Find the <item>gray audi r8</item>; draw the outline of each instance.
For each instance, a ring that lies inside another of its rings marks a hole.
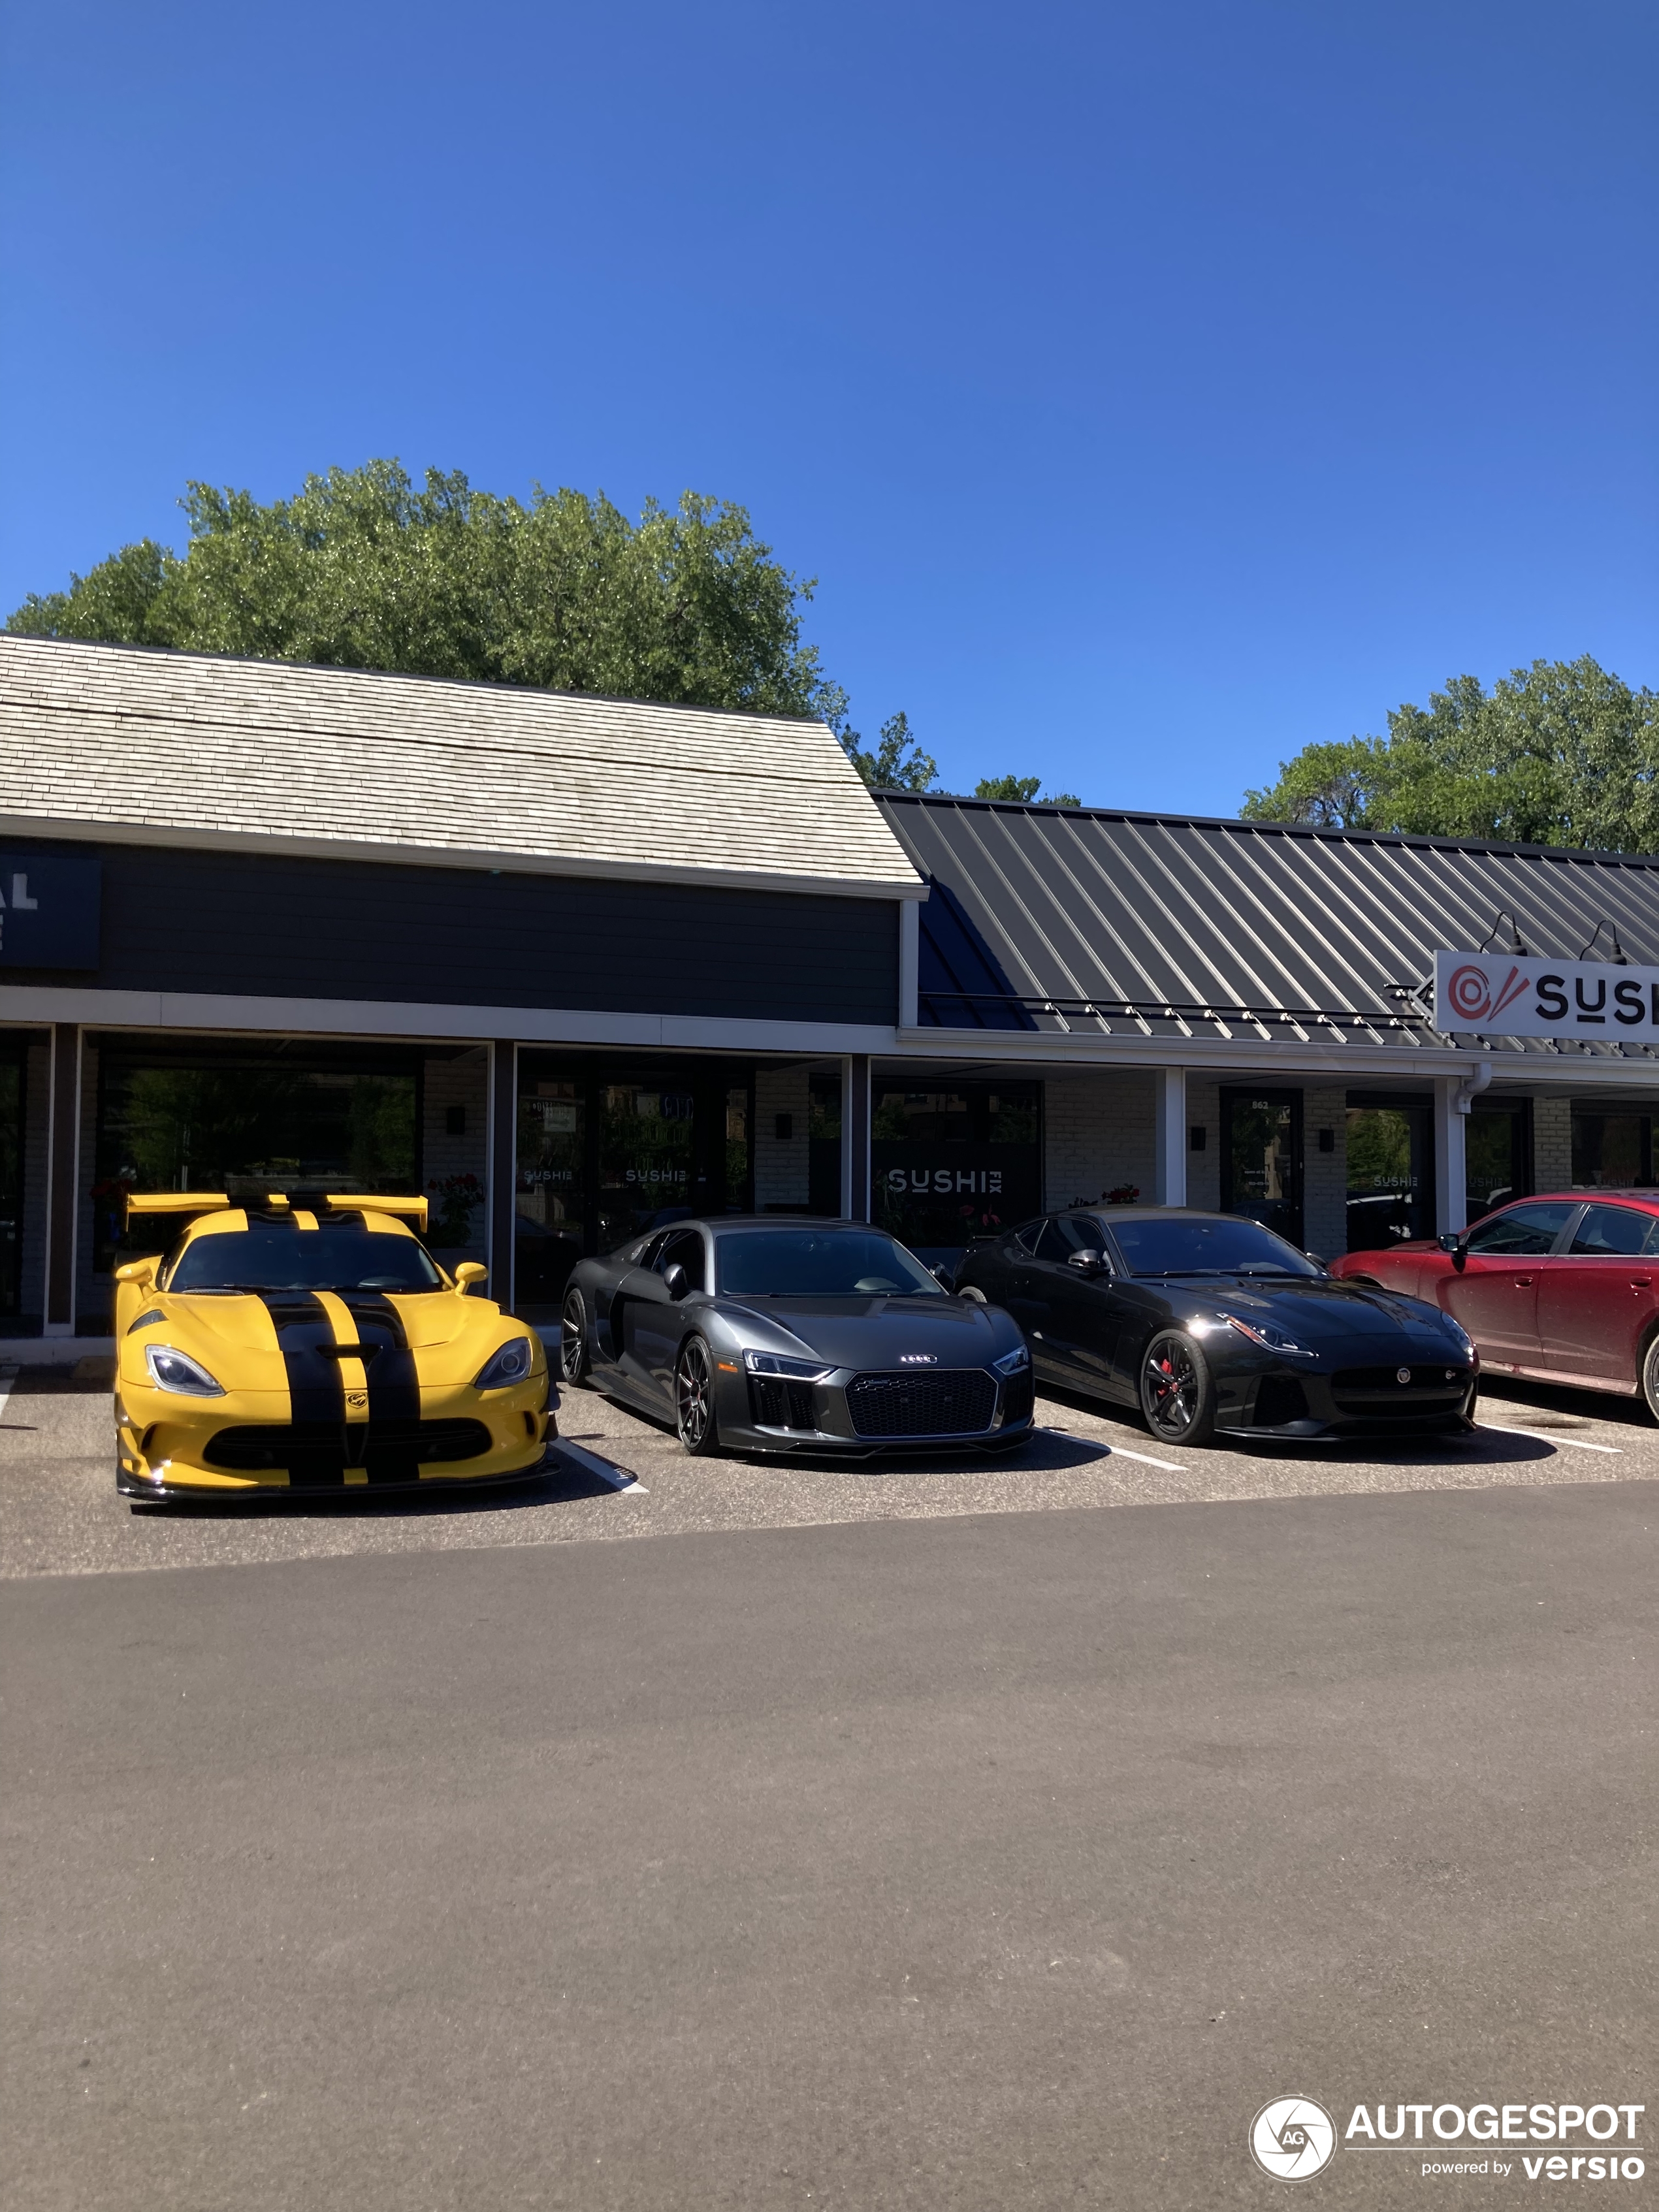
[[[637,1238],[609,1255],[583,1259],[572,1272],[562,1307],[560,1366],[568,1384],[588,1382],[648,1417],[672,1422],[687,1452],[854,1454],[969,1445],[994,1450],[1015,1448],[1032,1433],[1034,1400],[1030,1358],[1019,1329],[1007,1314],[951,1293],[909,1252],[883,1231],[861,1224],[726,1217],[679,1224]]]
[[[1449,1316],[1424,1301],[1331,1277],[1323,1266],[1252,1219],[1195,1210],[1115,1206],[1047,1216],[969,1249],[954,1277],[957,1291],[1006,1308],[1026,1332],[1039,1376],[1097,1397],[1139,1407],[1152,1434],[1170,1444],[1203,1444],[1212,1434],[1302,1439],[1371,1430],[1413,1432],[1471,1427],[1480,1364],[1472,1340]]]

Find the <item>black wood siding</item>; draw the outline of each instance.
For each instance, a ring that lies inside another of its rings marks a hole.
[[[898,913],[892,901],[554,877],[8,838],[8,850],[100,856],[103,865],[101,965],[96,973],[5,969],[0,981],[94,983],[99,988],[853,1023],[891,1024],[897,1017]]]

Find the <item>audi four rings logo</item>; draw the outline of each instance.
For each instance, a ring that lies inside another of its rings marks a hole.
[[[937,1355],[923,1352],[914,1352],[900,1355],[900,1364],[915,1365],[937,1364]]]
[[[1287,2182],[1303,2181],[1319,2172],[1330,2162],[1336,2145],[1336,2130],[1331,2116],[1318,2103],[1298,2095],[1277,2098],[1263,2107],[1252,2124],[1249,2139],[1251,2153],[1260,2168],[1271,2177]]]

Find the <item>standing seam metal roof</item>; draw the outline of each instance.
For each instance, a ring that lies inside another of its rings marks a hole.
[[[1631,960],[1659,966],[1659,859],[1449,839],[1416,837],[885,792],[877,801],[911,859],[936,890],[921,912],[921,1018],[924,1026],[1126,1036],[1268,1036],[1413,1045],[1440,1042],[1412,993],[1431,972],[1436,949],[1474,947],[1491,936],[1499,912],[1511,916],[1534,952],[1577,958],[1600,921],[1614,927]],[[1555,1055],[1553,1040],[1506,1040],[1517,1049]],[[1623,1054],[1650,1066],[1644,1047]]]

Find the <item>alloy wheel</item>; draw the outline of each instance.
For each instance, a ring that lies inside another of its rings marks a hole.
[[[569,1386],[578,1387],[585,1381],[588,1370],[586,1306],[579,1291],[572,1291],[564,1301],[561,1320],[560,1369],[562,1380]]]
[[[1163,1437],[1175,1442],[1185,1437],[1196,1421],[1201,1401],[1202,1385],[1191,1347],[1176,1334],[1164,1334],[1155,1339],[1149,1349],[1144,1373],[1143,1403],[1150,1426]]]
[[[713,1449],[717,1440],[713,1395],[713,1381],[708,1351],[700,1338],[692,1337],[684,1346],[676,1366],[676,1404],[677,1428],[681,1443],[688,1452],[700,1455]]]

